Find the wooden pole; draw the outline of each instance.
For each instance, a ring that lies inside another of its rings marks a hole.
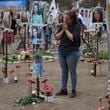
[[[108,64],[108,92],[110,92],[110,13],[109,15],[110,7],[110,0],[106,0],[106,21],[108,34],[108,57],[109,55]]]
[[[26,11],[29,11],[30,9],[30,0],[26,0]]]
[[[8,43],[7,39],[8,35],[8,31],[6,31],[6,42],[5,41],[6,45],[5,58],[6,56],[5,61],[5,77],[6,79],[8,75],[7,75],[8,63],[8,46],[7,42]]]

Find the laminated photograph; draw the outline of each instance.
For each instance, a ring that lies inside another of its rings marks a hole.
[[[93,9],[92,16],[92,22],[95,23],[103,23],[104,21],[104,8],[102,7],[95,7],[97,8]]]
[[[2,10],[0,10],[0,30],[4,28],[4,24],[3,19],[4,11]]]
[[[4,11],[3,22],[4,20],[4,27],[7,28],[11,28],[11,25],[12,19],[10,11]]]
[[[21,12],[16,12],[16,18],[17,20],[21,19]]]
[[[95,29],[94,25],[92,21],[92,8],[81,8],[79,11],[79,13],[83,22],[86,27],[86,31],[85,29],[84,32],[88,32],[95,31]]]
[[[32,40],[33,50],[37,50],[37,46],[39,46],[42,42],[42,37],[41,32],[42,34],[42,28],[38,26],[31,26],[31,29],[32,33],[31,31],[32,36]]]
[[[26,11],[22,11],[21,14],[21,23],[27,23],[28,21],[28,16]]]
[[[34,2],[32,7],[31,14],[31,23],[37,25],[42,25],[43,23],[43,17],[41,12],[40,14],[40,11],[39,2]]]

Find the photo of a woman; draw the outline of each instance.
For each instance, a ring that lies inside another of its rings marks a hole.
[[[43,24],[43,21],[42,16],[39,12],[39,4],[38,3],[34,3],[34,5],[32,9],[31,20],[32,23],[39,24]]]
[[[39,31],[39,27],[37,26],[32,26],[32,40],[33,50],[37,50],[39,47],[42,41],[41,36],[41,32]]]
[[[4,11],[0,10],[0,26],[3,26],[3,12]]]
[[[93,11],[92,18],[92,22],[95,23],[102,23],[103,21],[104,16],[104,12],[103,8],[99,7],[97,9],[96,7]]]
[[[23,11],[22,13],[21,11],[21,22],[24,23],[28,22],[28,18],[27,13]]]

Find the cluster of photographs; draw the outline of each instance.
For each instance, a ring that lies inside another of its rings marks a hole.
[[[30,12],[28,11],[26,11],[25,7],[15,6],[6,6],[6,9],[4,5],[4,9],[1,5],[0,8],[1,8],[0,11],[0,27],[5,27],[9,28],[11,23],[10,11],[9,11],[10,9],[13,13],[13,15],[16,20],[18,24],[25,24],[29,25],[29,32],[31,36],[34,40],[32,43],[35,44],[41,44],[41,40],[42,32],[43,32],[42,30],[44,25],[47,24],[47,20],[49,16],[49,4],[45,2],[40,1],[36,1],[35,3],[34,1]],[[35,32],[36,30],[36,34]]]
[[[79,12],[80,14],[83,18],[84,23],[86,26],[88,31],[95,31],[96,27],[101,25],[102,24],[103,24],[105,16],[104,13],[104,8],[102,7],[96,7],[94,8],[89,9],[87,8],[80,8]]]

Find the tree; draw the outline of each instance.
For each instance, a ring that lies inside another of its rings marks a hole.
[[[106,0],[82,0],[81,5],[80,3],[80,7],[91,8],[91,7],[95,7],[99,4],[97,3],[100,2],[101,6],[105,8],[106,6]],[[62,9],[63,7],[64,11],[66,9],[71,9],[72,8],[74,3],[78,1],[81,1],[79,0],[56,0],[56,2],[60,5],[58,6]],[[41,1],[47,1],[45,2],[51,3],[52,0],[43,0]]]
[[[99,2],[101,6],[105,8],[106,6],[106,0],[83,0],[80,5],[80,7],[91,8],[92,7],[96,7],[98,5],[98,1]]]

